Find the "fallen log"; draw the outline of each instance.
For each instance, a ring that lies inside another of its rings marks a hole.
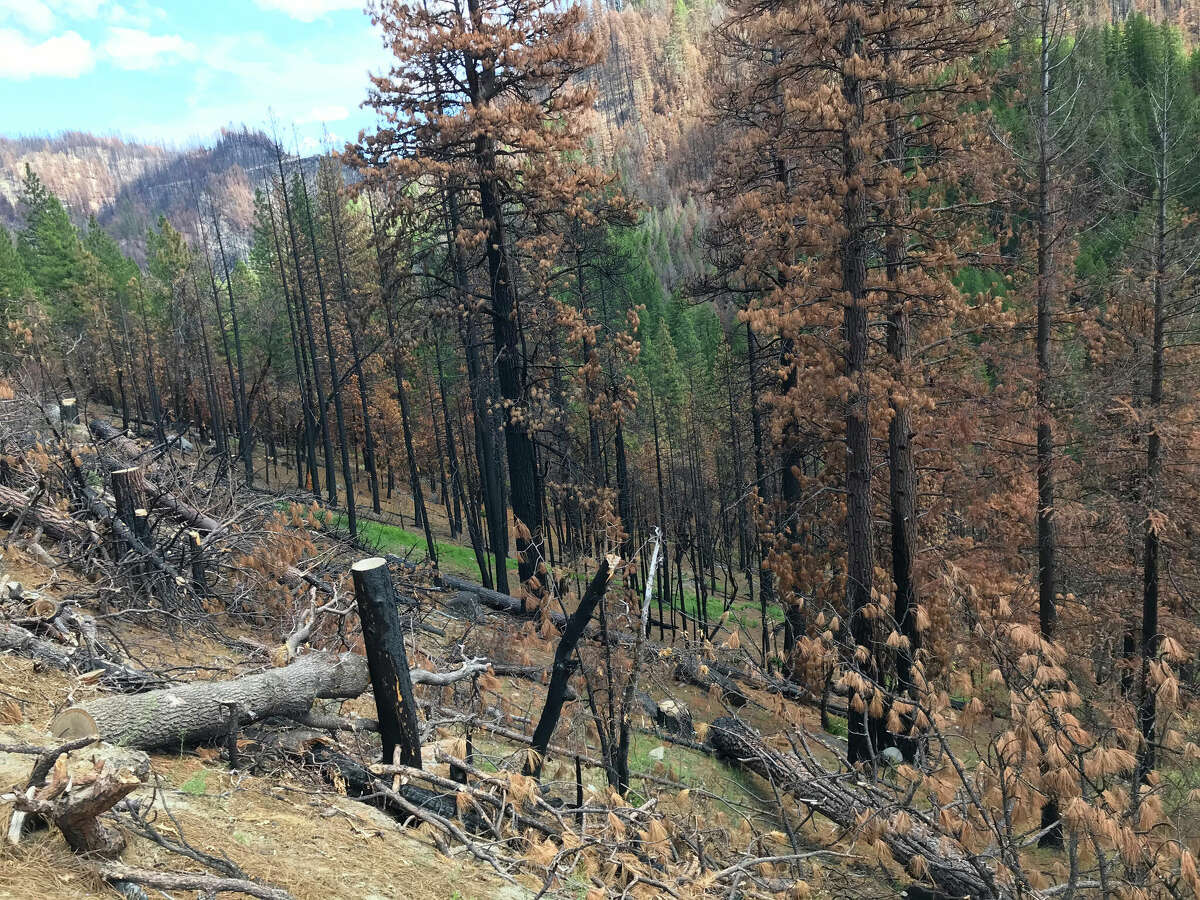
[[[691,654],[684,654],[675,667],[674,674],[676,679],[708,691],[714,687],[719,689],[725,701],[731,705],[739,708],[749,703],[749,698],[733,679],[722,673],[714,666],[702,662]]]
[[[122,662],[109,659],[97,653],[98,643],[80,628],[83,647],[71,648],[45,640],[33,632],[17,624],[0,622],[0,652],[9,651],[62,671],[101,672],[100,683],[107,688],[122,693],[138,693],[169,684],[169,680],[149,672],[141,671]],[[60,623],[67,618],[67,613],[60,613],[57,606],[53,623]],[[77,624],[81,620],[90,623],[90,618],[72,614],[71,619]]]
[[[712,722],[708,732],[708,741],[721,758],[730,764],[750,770],[849,832],[854,833],[867,818],[895,804],[896,798],[882,790],[860,782],[855,772],[839,778],[813,760],[794,753],[784,753],[774,749],[740,719],[721,717]],[[904,830],[884,828],[880,836],[897,862],[906,867],[916,858],[923,860],[928,879],[948,896],[973,900],[1006,900],[1011,895],[997,883],[994,872],[979,858],[969,855],[951,836],[938,831],[913,815],[912,825]]]
[[[484,587],[456,576],[441,574],[440,581],[443,586],[475,594],[485,606],[507,614],[529,619],[541,617],[541,611],[523,611],[519,599]],[[609,640],[628,645],[636,642],[636,635],[630,632],[608,628]],[[567,626],[568,617],[561,612],[552,610],[547,615],[550,622],[561,631]],[[599,630],[594,626],[589,626],[583,631],[583,636],[593,640],[599,637]]]
[[[201,896],[213,896],[224,892],[245,894],[263,900],[294,900],[293,895],[284,890],[245,879],[209,875],[198,873],[166,872],[140,868],[109,862],[99,868],[100,875],[110,883],[134,884],[165,891],[198,891]]]
[[[231,709],[236,709],[242,722],[256,721],[270,716],[293,717],[306,715],[315,699],[344,699],[359,696],[369,685],[366,658],[352,654],[309,653],[287,666],[221,682],[195,682],[135,695],[118,695],[96,698],[62,712],[50,727],[62,726],[64,737],[81,737],[88,726],[105,741],[139,749],[175,747],[225,735],[228,730]]]
[[[24,523],[39,526],[42,532],[60,543],[71,541],[91,542],[94,536],[87,528],[68,515],[53,507],[30,503],[30,497],[10,487],[0,485],[0,520],[13,524],[21,517]]]
[[[59,646],[42,639],[26,629],[12,624],[0,623],[0,651],[12,651],[63,671],[72,670],[71,656]]]

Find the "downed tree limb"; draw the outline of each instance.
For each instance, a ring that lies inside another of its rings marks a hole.
[[[209,534],[209,540],[226,529],[228,523],[223,524],[175,495],[143,477],[140,483],[150,506],[167,510],[198,531]],[[103,440],[118,454],[118,458],[104,460],[105,468],[120,470],[133,464],[142,453],[135,443],[112,425],[103,419],[94,419],[90,425],[91,431],[98,439]],[[293,586],[309,585],[326,594],[334,594],[332,586],[318,577],[302,571],[294,566],[287,566],[280,576],[287,583]]]
[[[163,872],[155,870],[138,868],[116,863],[107,863],[98,870],[105,881],[137,884],[161,890],[198,891],[203,896],[212,896],[220,892],[240,893],[264,900],[294,900],[293,895],[284,890],[248,880],[196,873]]]
[[[30,631],[17,625],[0,623],[0,651],[12,651],[63,671],[72,670],[71,656],[59,646],[38,637]]]
[[[30,497],[10,487],[0,485],[0,520],[15,524],[19,518],[27,525],[34,525],[59,543],[70,541],[92,542],[95,536],[84,526],[68,515],[53,507],[30,502]]]
[[[241,722],[254,721],[270,716],[295,717],[307,713],[315,699],[344,699],[358,696],[368,688],[367,659],[353,654],[308,653],[287,666],[222,682],[195,682],[135,695],[119,695],[98,698],[73,707],[56,717],[52,729],[70,712],[80,724],[71,727],[77,731],[87,726],[89,718],[98,735],[107,741],[139,749],[174,747],[224,735],[228,729],[231,708],[238,710]]]
[[[474,676],[488,670],[490,666],[486,659],[473,658],[464,661],[459,669],[444,673],[432,672],[422,669],[411,669],[408,674],[412,685],[422,684],[437,686],[447,686]]]
[[[813,760],[793,753],[785,754],[770,747],[746,724],[736,718],[720,717],[709,728],[708,741],[725,761],[752,771],[849,832],[855,832],[867,818],[895,802],[882,790],[857,783],[857,776],[836,777]],[[914,859],[923,860],[930,881],[949,896],[976,898],[980,900],[1005,900],[1011,895],[997,884],[994,872],[978,858],[970,855],[951,837],[936,830],[913,816],[912,826],[903,830],[884,828],[879,836],[898,863],[907,868]]]

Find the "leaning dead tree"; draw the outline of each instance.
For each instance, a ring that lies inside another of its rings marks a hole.
[[[603,559],[577,608],[567,620],[555,652],[551,678],[543,711],[533,736],[531,753],[525,767],[525,774],[539,776],[552,736],[560,717],[568,682],[572,672],[572,659],[579,641],[598,604],[602,599],[620,561],[618,557],[609,555]]]

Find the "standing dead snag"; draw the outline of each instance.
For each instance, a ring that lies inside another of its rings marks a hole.
[[[555,652],[552,673],[545,705],[532,739],[532,750],[525,767],[525,774],[539,777],[551,738],[559,720],[571,671],[571,658],[588,622],[600,600],[604,597],[609,583],[620,561],[616,555],[607,555],[601,563],[595,575],[576,609],[567,619],[564,630]]]
[[[399,749],[399,762],[417,768],[421,768],[421,748],[415,700],[392,582],[384,558],[373,557],[358,561],[352,567],[352,575],[370,673],[380,725],[384,762],[392,762],[395,751]]]

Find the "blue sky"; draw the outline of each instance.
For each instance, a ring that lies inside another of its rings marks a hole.
[[[46,0],[0,0],[0,134],[8,136],[51,134],[66,130],[89,131],[156,143],[183,145],[209,140],[223,126],[244,124],[268,129],[272,114],[279,124],[281,139],[290,144],[294,127],[298,148],[307,152],[323,146],[326,129],[336,147],[372,122],[369,112],[358,107],[366,95],[367,71],[383,70],[387,57],[363,9],[364,0]]]

